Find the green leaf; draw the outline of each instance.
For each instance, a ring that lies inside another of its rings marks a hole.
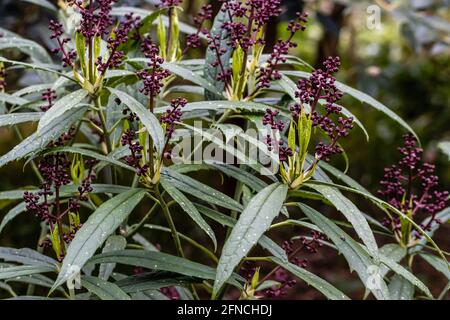
[[[21,263],[27,265],[42,265],[44,266],[55,267],[58,263],[53,259],[42,254],[34,250],[27,248],[19,249],[0,247],[0,259],[7,261],[16,262]]]
[[[103,253],[109,252],[126,249],[125,248],[127,244],[126,238],[122,236],[118,235],[111,235],[106,241],[104,247],[102,251],[102,253]],[[99,270],[99,278],[105,281],[107,281],[110,276],[112,273],[116,265],[115,263],[110,263],[106,264],[101,264]]]
[[[219,43],[219,50],[224,49],[224,54],[220,56],[220,62],[226,71],[230,69],[230,61],[233,54],[233,48],[229,42],[229,38],[228,31],[222,27],[224,23],[229,22],[230,18],[226,10],[219,10],[214,20],[210,33],[211,37],[216,38],[217,36]],[[206,52],[203,71],[205,79],[215,87],[215,91],[224,92],[225,86],[223,82],[216,79],[221,70],[220,66],[212,66],[217,59],[217,55],[214,49],[209,48],[209,45]],[[205,96],[207,100],[215,100],[222,99],[222,95],[214,94],[214,91],[209,91],[205,91]]]
[[[241,214],[224,245],[217,269],[216,277],[213,289],[213,296],[216,296],[222,286],[231,275],[234,269],[239,263],[248,253],[270,226],[274,218],[279,214],[287,194],[287,186],[279,183],[275,183],[266,187],[253,197]]]
[[[0,280],[5,279],[15,278],[16,277],[49,272],[55,272],[55,267],[53,267],[42,265],[25,265],[23,266],[16,266],[12,267],[0,268]]]
[[[42,113],[38,112],[33,112],[29,113],[14,113],[2,115],[0,115],[0,127],[14,125],[26,122],[34,122],[39,120],[42,115]]]
[[[429,254],[421,253],[420,256],[422,258],[426,261],[438,271],[445,275],[450,282],[450,271],[446,263],[441,259],[433,255]]]
[[[107,238],[122,222],[126,218],[142,199],[145,195],[145,191],[140,189],[133,189],[129,191],[118,195],[102,204],[94,213],[90,215],[88,219],[77,233],[69,246],[57,279],[51,291],[61,285],[75,273],[80,271],[87,261],[103,243]]]
[[[0,57],[0,62],[9,63],[9,64],[21,66],[25,68],[30,68],[28,69],[43,71],[58,75],[67,79],[73,82],[76,82],[76,80],[64,73],[60,72],[57,70],[55,65],[43,63],[27,63],[18,61],[10,60],[7,59],[1,56]]]
[[[408,281],[401,276],[400,276],[396,274],[392,277],[390,284],[389,282],[389,289],[390,295],[392,300],[413,300],[414,292],[414,286]]]
[[[304,184],[320,193],[338,209],[354,227],[355,231],[367,247],[372,255],[376,258],[378,254],[378,247],[372,231],[366,219],[356,206],[338,190],[334,188],[322,185],[306,183]]]
[[[380,261],[388,267],[397,274],[401,276],[407,280],[412,284],[418,288],[428,296],[428,297],[433,298],[433,297],[429,289],[424,285],[422,281],[421,281],[409,271],[400,265],[390,258],[380,254]]]
[[[0,50],[9,49],[16,49],[28,55],[35,61],[46,63],[51,63],[52,59],[46,50],[39,44],[31,40],[22,38],[16,35],[10,35],[6,34],[2,37],[0,37]]]
[[[222,172],[226,175],[235,179],[243,183],[251,188],[256,191],[260,191],[267,186],[267,183],[255,176],[249,172],[241,168],[232,165],[220,164],[210,164],[211,167],[216,169]]]
[[[187,283],[195,282],[195,278],[188,277],[184,276],[176,276],[172,273],[164,272],[150,272],[152,273],[147,273],[131,276],[118,281],[116,283],[124,292],[129,293],[141,292],[151,290],[156,290],[161,288],[173,286],[177,285],[181,286]]]
[[[78,55],[80,61],[79,62],[82,68],[83,75],[87,76],[87,71],[86,71],[88,67],[86,61],[86,52],[87,54],[86,47],[86,39],[82,33],[80,32],[76,32],[75,38],[77,55]]]
[[[51,108],[46,112],[44,114],[39,122],[37,131],[40,133],[43,129],[56,121],[56,119],[60,117],[65,113],[73,109],[78,109],[84,105],[79,105],[88,94],[87,90],[81,89],[78,90],[73,92],[69,94],[64,96],[60,99],[56,101],[52,108]]]
[[[402,119],[395,113],[386,106],[372,97],[360,91],[350,87],[340,82],[336,81],[336,87],[343,92],[346,93],[360,101],[366,103],[376,109],[384,113],[389,117],[398,123],[417,137],[413,129]],[[308,79],[311,75],[310,73],[301,71],[283,71],[284,74],[297,77]]]
[[[212,241],[214,246],[214,250],[218,249],[217,248],[217,241],[213,230],[203,218],[196,208],[188,198],[180,191],[174,186],[170,183],[170,179],[166,180],[166,176],[162,176],[160,181],[162,186],[167,192],[179,205],[192,219],[210,238]]]
[[[161,171],[161,178],[165,180],[167,184],[170,184],[179,190],[183,190],[185,193],[191,194],[191,195],[209,203],[215,204],[225,208],[240,212],[242,209],[242,205],[238,202],[226,195],[190,177],[176,172],[167,168],[163,168]]]
[[[105,156],[93,151],[76,147],[57,147],[45,152],[45,154],[62,153],[70,153],[79,154],[85,156],[90,157],[94,159],[106,162],[129,170],[135,172],[134,168],[120,161],[114,159],[109,156]]]
[[[115,284],[96,277],[88,276],[83,276],[81,279],[81,283],[83,287],[84,287],[90,292],[96,295],[102,300],[131,300],[130,296],[129,296],[119,287]]]
[[[25,202],[22,202],[17,205],[10,210],[8,212],[3,218],[1,223],[0,226],[0,233],[1,233],[6,225],[18,215],[26,210],[26,206]]]
[[[23,98],[22,98],[12,95],[2,92],[0,92],[0,102],[7,103],[13,105],[23,105],[27,103],[29,103],[29,101]]]
[[[231,228],[235,225],[237,220],[232,217],[226,215],[217,211],[211,209],[198,204],[196,204],[197,209],[203,214],[213,220],[223,225]],[[288,258],[284,249],[282,248],[267,236],[263,235],[258,241],[258,244],[269,252],[274,256],[284,261],[288,261]]]
[[[91,258],[88,262],[93,264],[104,263],[115,263],[141,267],[147,268],[151,270],[159,270],[172,272],[183,275],[203,279],[207,279],[211,280],[215,278],[216,270],[208,266],[179,257],[157,251],[135,250],[122,250],[98,255]],[[234,285],[239,286],[238,280],[244,280],[240,277],[236,275],[229,281]]]
[[[157,118],[147,109],[138,101],[131,96],[124,92],[116,89],[111,88],[107,88],[110,92],[116,96],[133,112],[138,116],[140,120],[146,128],[148,132],[152,138],[157,151],[161,154],[165,144],[164,137],[164,133],[162,128]]]
[[[304,204],[299,203],[298,205],[306,216],[316,225],[320,228],[325,235],[335,244],[339,252],[343,254],[349,265],[351,270],[355,270],[363,283],[366,286],[370,281],[371,274],[369,273],[370,267],[377,267],[380,265],[375,263],[368,253],[346,233],[333,222],[314,209]],[[389,298],[389,294],[387,286],[382,277],[379,282],[381,288],[377,289],[373,288],[371,290],[377,299],[388,300]]]
[[[305,269],[298,266],[289,262],[285,262],[272,256],[271,260],[294,275],[301,279],[322,293],[326,297],[331,300],[350,300],[345,294],[336,288],[326,281]]]
[[[0,158],[0,167],[12,161],[20,159],[44,148],[52,141],[58,138],[61,134],[69,129],[73,123],[80,119],[86,111],[85,107],[78,109],[73,109],[68,111],[56,119],[52,124],[41,129],[39,133],[35,132],[13,148],[10,152]]]

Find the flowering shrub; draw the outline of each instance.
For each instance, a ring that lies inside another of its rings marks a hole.
[[[37,250],[0,247],[0,259],[8,263],[0,271],[0,279],[13,295],[28,297],[38,292],[34,285],[44,286],[49,297],[117,299],[181,299],[276,298],[286,295],[298,281],[304,281],[329,299],[349,299],[344,289],[321,278],[310,269],[307,256],[326,246],[337,250],[360,279],[362,287],[376,299],[411,299],[415,297],[434,298],[426,285],[412,273],[411,268],[416,259],[423,259],[440,271],[448,269],[446,255],[432,239],[434,231],[448,219],[448,192],[440,191],[433,165],[421,162],[421,150],[413,130],[388,108],[369,96],[337,81],[340,63],[339,57],[329,57],[318,70],[298,57],[290,56],[289,50],[297,46],[294,37],[307,28],[308,14],[299,12],[287,27],[287,38],[279,39],[270,51],[265,48],[265,36],[270,19],[281,14],[280,0],[220,0],[222,7],[214,17],[211,5],[204,5],[189,26],[179,20],[181,0],[163,0],[152,11],[120,6],[120,0],[73,0],[62,3],[58,9],[60,20],[51,20],[48,34],[54,45],[50,54],[38,44],[1,28],[0,48],[21,50],[29,57],[26,62],[0,57],[0,126],[13,126],[20,140],[14,148],[0,157],[0,166],[25,159],[25,169],[35,172],[36,187],[0,192],[0,198],[19,203],[3,216],[0,231],[19,214],[34,214],[42,227]],[[345,94],[383,112],[408,131],[399,164],[386,169],[379,198],[372,194],[354,180],[327,162],[344,154],[345,139],[359,128],[367,134],[363,124],[345,107],[338,104]],[[9,88],[7,75],[19,68],[35,71],[43,82],[15,91]],[[236,184],[231,196],[195,178],[196,170],[227,176]],[[366,215],[344,194],[352,194],[368,200],[386,216],[382,223]],[[287,239],[281,244],[269,238],[272,233],[290,226],[301,227],[302,235],[283,233]],[[178,215],[184,212],[195,227],[195,238],[180,232]],[[340,212],[342,219],[334,220],[312,207],[318,200]],[[143,235],[149,230],[154,234],[171,236],[173,244],[154,245]],[[37,122],[35,132],[24,139],[21,130],[21,123]],[[19,279],[30,284],[27,292],[15,293],[11,285]],[[392,242],[379,247],[378,233],[391,237]],[[204,58],[188,59],[191,50]],[[203,261],[192,255],[194,251],[205,255]]]

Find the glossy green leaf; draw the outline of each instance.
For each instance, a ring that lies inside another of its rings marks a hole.
[[[21,159],[38,151],[46,147],[49,143],[58,138],[61,134],[69,129],[73,123],[80,119],[86,111],[85,107],[78,109],[73,109],[68,111],[56,119],[55,119],[53,123],[41,129],[40,133],[35,132],[13,148],[10,152],[0,157],[0,167],[12,161]]]
[[[190,194],[193,196],[209,203],[215,204],[220,206],[226,208],[236,211],[242,211],[242,205],[233,199],[226,195],[190,177],[176,172],[167,168],[163,168],[161,172],[161,176],[165,178],[166,183],[170,184],[179,190],[183,190],[183,192]]]
[[[266,187],[253,197],[242,212],[224,245],[217,269],[216,277],[213,289],[213,297],[217,294],[225,282],[231,275],[234,269],[247,254],[269,228],[274,218],[279,214],[287,194],[287,186],[279,183],[275,183]]]
[[[13,278],[21,276],[25,276],[33,274],[45,273],[50,272],[55,272],[55,267],[53,267],[42,265],[25,265],[23,266],[16,266],[12,267],[0,268],[0,280]]]
[[[375,263],[368,253],[346,233],[333,222],[314,209],[304,204],[298,204],[298,205],[306,216],[316,225],[320,228],[325,235],[335,244],[340,253],[342,253],[350,267],[350,269],[356,271],[361,280],[365,286],[370,283],[371,275],[371,269],[379,270],[380,265]],[[387,286],[383,279],[379,279],[379,288],[369,288],[377,299],[389,300],[389,294]]]
[[[389,282],[389,289],[390,295],[392,300],[413,300],[414,292],[414,286],[408,281],[402,277],[396,274],[392,277],[390,284]]]
[[[83,276],[81,279],[81,283],[83,287],[84,287],[90,292],[96,295],[102,300],[131,300],[130,296],[129,296],[115,284],[96,277],[88,276]]]
[[[162,186],[173,199],[178,203],[182,210],[186,212],[197,225],[209,236],[213,243],[215,251],[217,247],[217,241],[213,230],[203,218],[196,208],[188,198],[180,191],[176,187],[171,184],[170,179],[166,179],[166,177],[162,175],[160,182]]]
[[[52,291],[63,283],[77,272],[85,265],[87,261],[103,243],[116,229],[138,204],[145,195],[145,191],[140,189],[133,189],[118,195],[102,204],[94,213],[90,215],[88,219],[77,233],[69,246],[57,279],[52,289]]]
[[[21,263],[27,265],[40,265],[54,267],[58,264],[55,260],[36,251],[28,248],[17,249],[13,248],[0,247],[0,259],[5,261],[16,262]]]
[[[152,270],[156,270],[167,271],[201,279],[207,279],[211,280],[215,278],[216,270],[208,266],[179,257],[157,251],[135,250],[121,250],[97,255],[90,259],[89,263],[111,263],[111,262],[128,265],[142,267]],[[239,277],[235,276],[229,281],[233,284],[239,286],[239,284],[236,279],[243,280]]]
[[[42,115],[42,113],[38,112],[33,112],[29,113],[14,113],[2,115],[0,115],[0,127],[14,125],[26,122],[34,122],[39,121]]]
[[[158,152],[161,153],[164,147],[165,142],[164,139],[164,133],[159,121],[155,116],[138,101],[134,98],[128,94],[122,91],[112,88],[108,88],[109,91],[120,99],[122,103],[126,105],[131,111],[135,113],[146,128],[148,132],[152,138],[155,146]]]
[[[118,235],[111,235],[106,241],[102,251],[102,253],[126,249],[125,248],[127,244],[126,238],[122,236]],[[99,268],[99,278],[105,281],[107,281],[110,276],[112,273],[116,265],[115,263],[110,263],[106,264],[101,264]]]

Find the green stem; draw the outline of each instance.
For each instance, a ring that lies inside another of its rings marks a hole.
[[[159,190],[158,186],[156,186],[155,189],[155,195],[159,202],[170,229],[175,246],[179,256],[184,258],[184,253],[182,248],[180,239],[170,212],[164,199]]]

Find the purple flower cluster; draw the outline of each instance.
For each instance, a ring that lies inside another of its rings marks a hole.
[[[88,177],[83,180],[82,185],[78,188],[79,193],[78,197],[69,198],[67,208],[63,209],[63,204],[60,192],[60,188],[71,183],[69,175],[70,162],[66,156],[62,154],[57,154],[44,157],[39,163],[38,169],[42,176],[43,180],[39,191],[35,193],[25,191],[23,197],[27,211],[33,214],[49,225],[51,233],[57,228],[59,237],[60,251],[56,252],[58,260],[62,261],[64,254],[64,244],[71,241],[82,224],[76,224],[72,219],[68,230],[63,230],[63,218],[67,215],[77,212],[80,207],[79,201],[86,201],[88,192],[92,191],[91,184],[92,180],[95,176],[92,172],[95,161],[90,168]],[[38,244],[45,248],[51,247],[52,241],[47,239]]]
[[[277,143],[274,138],[276,136],[277,132],[281,132],[285,126],[284,122],[281,120],[277,120],[276,118],[279,114],[278,110],[267,109],[262,121],[264,125],[270,126],[271,132],[267,134],[266,139],[267,146],[269,151],[272,151],[275,147],[275,150],[278,154],[279,160],[283,162],[287,160],[287,158],[293,155],[293,150],[285,145],[284,141],[280,139]]]
[[[212,5],[208,4],[207,5],[203,5],[200,11],[194,18],[194,24],[197,29],[196,33],[191,35],[187,36],[186,41],[186,48],[184,51],[185,54],[188,48],[197,48],[201,46],[200,39],[200,33],[208,34],[208,30],[204,29],[203,26],[205,22],[212,19],[213,13],[212,9]]]
[[[46,103],[46,104],[42,106],[40,106],[41,111],[45,112],[49,110],[53,105],[54,104],[54,100],[57,98],[56,93],[56,91],[50,88],[49,88],[43,92],[42,95],[42,100],[47,102]]]
[[[404,136],[404,146],[399,148],[399,151],[403,156],[397,165],[393,165],[384,169],[384,177],[380,183],[383,188],[377,192],[386,198],[390,204],[404,213],[414,217],[419,213],[425,214],[428,218],[426,224],[421,226],[425,231],[430,231],[433,225],[442,223],[435,215],[445,208],[449,198],[449,192],[436,190],[438,183],[438,177],[434,174],[435,166],[428,163],[422,163],[422,156],[423,150],[417,146],[417,142],[415,138],[411,133]],[[401,226],[400,219],[388,220],[383,221],[386,225],[390,225],[395,230],[399,230]],[[419,238],[421,234],[414,235]]]
[[[183,98],[172,99],[170,108],[162,115],[160,119],[161,123],[166,125],[166,136],[169,141],[172,137],[174,131],[175,125],[175,123],[180,121],[181,119],[182,113],[182,109],[187,103],[187,99]]]
[[[288,240],[283,242],[282,247],[288,257],[290,262],[302,268],[306,268],[308,265],[307,259],[300,259],[298,256],[300,252],[305,251],[310,254],[314,254],[318,252],[318,248],[323,246],[322,245],[321,241],[327,239],[325,235],[319,232],[312,231],[311,236],[307,238],[303,236],[299,237],[298,240]],[[280,284],[274,286],[262,292],[262,296],[270,298],[277,298],[287,294],[288,290],[296,285],[296,280],[291,277],[284,268],[278,266],[266,275],[261,281],[262,282],[269,280],[273,280],[279,282]],[[257,268],[256,264],[253,262],[246,262],[241,269],[246,280],[250,282]],[[295,244],[299,242],[299,245]]]
[[[148,164],[141,165],[142,155],[143,146],[140,145],[139,141],[135,141],[136,134],[133,130],[129,129],[122,135],[121,142],[122,146],[128,146],[131,153],[131,155],[125,157],[125,162],[132,167],[136,169],[137,175],[141,176],[146,174],[149,168]]]
[[[281,12],[281,0],[248,0],[244,1],[234,0],[221,0],[224,4],[223,9],[232,19],[224,23],[222,27],[228,32],[230,39],[230,45],[235,48],[239,45],[245,52],[256,42],[253,37],[252,33],[265,26],[269,22],[270,18],[278,16]]]
[[[70,38],[64,36],[63,28],[62,24],[56,21],[51,20],[49,24],[49,30],[52,32],[49,39],[56,39],[58,47],[52,50],[52,53],[62,53],[62,61],[64,67],[68,66],[73,67],[76,56],[76,51],[72,49],[67,49],[66,44],[70,42]]]
[[[124,52],[118,48],[128,41],[128,34],[133,30],[137,30],[140,24],[140,17],[133,17],[133,13],[129,13],[131,14],[126,14],[124,20],[121,21],[119,25],[109,37],[107,41],[107,45],[110,53],[110,55],[107,61],[103,62],[101,56],[97,57],[96,64],[100,73],[104,73],[107,69],[119,67],[122,63],[122,60],[124,56]]]
[[[110,13],[112,8],[113,3],[117,2],[119,0],[90,0],[86,3],[82,0],[72,0],[70,4],[74,5],[78,8],[81,15],[81,20],[79,28],[79,32],[83,34],[89,44],[91,39],[97,36],[102,37],[106,35],[110,26],[113,24],[113,19]]]
[[[258,80],[257,88],[259,89],[266,88],[270,87],[270,81],[277,80],[281,79],[281,74],[276,68],[279,64],[287,62],[286,56],[290,48],[294,48],[298,45],[292,41],[295,34],[300,30],[304,31],[305,27],[304,25],[307,21],[308,14],[297,12],[297,19],[291,20],[289,24],[287,29],[290,33],[290,34],[287,40],[278,40],[274,47],[272,52],[267,60],[266,65],[260,68],[260,74]]]
[[[227,48],[221,47],[221,38],[220,34],[213,36],[209,33],[206,34],[208,41],[208,48],[214,52],[217,58],[211,64],[213,68],[219,67],[220,71],[217,73],[216,80],[228,84],[232,73],[230,69],[226,69],[222,61],[222,56],[227,52]]]
[[[328,161],[330,156],[343,152],[337,143],[339,139],[348,135],[353,126],[353,117],[346,118],[339,116],[336,124],[331,117],[332,114],[339,115],[342,109],[336,102],[342,98],[343,94],[336,86],[336,78],[332,75],[339,70],[340,60],[338,57],[329,57],[323,64],[324,68],[316,70],[313,72],[309,79],[300,79],[297,86],[296,96],[301,102],[296,104],[290,109],[295,120],[297,119],[304,104],[308,104],[311,109],[311,117],[312,125],[320,127],[328,136],[330,141],[328,144],[321,142],[316,146],[315,155],[316,159]],[[318,103],[320,99],[325,100],[325,114],[319,114],[316,109]]]
[[[139,90],[149,96],[152,101],[160,92],[163,85],[162,81],[169,76],[170,76],[170,72],[161,67],[161,65],[164,61],[162,57],[159,56],[159,49],[157,45],[153,43],[153,42],[149,36],[144,39],[142,44],[141,49],[144,54],[144,56],[150,60],[148,65],[152,71],[146,70],[139,71],[138,75],[143,81],[144,87]]]
[[[165,8],[170,8],[176,6],[180,6],[183,1],[184,0],[160,0],[160,3],[159,3],[155,6]]]

